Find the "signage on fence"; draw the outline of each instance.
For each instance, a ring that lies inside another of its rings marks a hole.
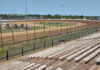
[[[66,42],[64,41],[66,40],[62,39],[60,40],[60,44],[64,44]]]

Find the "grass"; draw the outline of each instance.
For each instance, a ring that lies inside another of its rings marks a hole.
[[[47,23],[41,23],[42,25],[51,26],[65,26],[76,25],[75,23],[60,23],[50,22],[52,23],[49,22]]]
[[[24,49],[24,53],[26,53],[30,51],[34,51],[35,49],[35,51],[41,49],[47,48],[52,46],[52,39],[53,41],[53,45],[58,45],[59,43],[59,39],[65,39],[65,41],[68,41],[78,38],[91,34],[97,32],[97,28],[93,28],[91,29],[87,29],[75,32],[67,33],[69,34],[63,33],[65,34],[50,37],[48,37],[41,39],[37,39],[36,41],[32,40],[34,41],[30,41],[27,43],[19,44],[14,46],[10,46],[6,48],[0,49],[0,59],[3,60],[1,59],[6,59],[6,51],[9,51],[9,56],[10,58],[17,55],[21,55],[22,50],[22,46]]]
[[[13,31],[14,32],[20,32],[25,31],[27,30],[23,28],[17,29],[12,29],[14,30],[10,29],[4,29],[6,28],[2,29],[2,33],[9,33]],[[34,26],[36,27],[32,26],[27,29],[28,31],[33,30],[37,30],[45,28],[42,26]],[[47,28],[47,27],[46,26],[46,28]]]

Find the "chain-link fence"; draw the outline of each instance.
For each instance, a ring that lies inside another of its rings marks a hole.
[[[72,40],[88,35],[95,33],[100,31],[100,21],[84,20],[29,20],[27,21],[6,21],[0,22],[1,23],[0,26],[0,60],[5,60],[3,59],[7,60],[13,57],[14,56],[22,56],[27,53],[31,52],[35,52],[35,51],[50,47],[60,44],[63,41],[67,41],[65,42]]]

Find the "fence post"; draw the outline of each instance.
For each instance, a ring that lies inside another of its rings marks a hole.
[[[24,54],[24,48],[22,46],[22,57]]]
[[[72,37],[71,34],[70,32],[70,34],[70,41]]]
[[[0,23],[0,33],[1,45],[3,49],[3,45],[2,36],[2,27]]]
[[[9,53],[10,52],[6,51],[6,59],[9,60]]]
[[[60,43],[60,37],[59,39],[59,45]]]
[[[52,47],[53,45],[53,39],[52,41]]]
[[[67,39],[66,40],[66,35],[65,38],[65,43]]]
[[[44,43],[44,49],[45,47],[45,41]]]
[[[35,47],[36,45],[34,43],[34,52],[36,48]]]

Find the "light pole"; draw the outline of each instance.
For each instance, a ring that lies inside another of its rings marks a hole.
[[[27,0],[25,0],[25,11],[26,17],[25,15],[26,25],[26,29],[27,41],[28,43],[28,31],[27,28],[28,30],[27,21],[28,23],[27,14],[28,13],[27,6]]]
[[[63,19],[63,10],[64,4],[62,2],[61,7],[61,16],[62,14],[61,19]]]
[[[0,33],[1,45],[3,49],[3,47],[2,36],[2,27],[0,23]]]
[[[61,7],[61,22],[63,19],[63,8],[64,4],[62,2]],[[62,21],[61,24],[61,35],[63,33],[62,28]]]

